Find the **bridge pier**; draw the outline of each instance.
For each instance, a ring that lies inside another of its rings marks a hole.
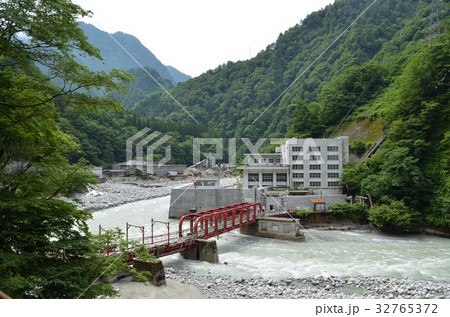
[[[188,249],[180,252],[184,259],[196,260],[205,261],[211,263],[217,263],[219,262],[217,245],[216,240],[211,240],[197,239],[192,247]]]
[[[133,266],[138,272],[146,271],[150,272],[152,274],[149,281],[153,284],[153,285],[158,286],[166,285],[165,274],[165,273],[162,261],[159,259],[153,259],[149,261],[143,261],[135,259],[133,261]]]

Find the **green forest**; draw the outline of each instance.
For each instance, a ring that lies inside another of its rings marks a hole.
[[[101,61],[99,50],[90,44],[78,25],[78,19],[90,13],[67,0],[0,1],[0,241],[0,289],[15,298],[91,298],[115,293],[108,284],[92,283],[112,262],[97,252],[104,241],[90,234],[86,223],[91,214],[60,198],[83,189],[96,182],[89,169],[95,164],[109,169],[113,163],[124,161],[126,140],[145,127],[171,135],[172,163],[192,164],[192,139],[198,137],[249,138],[253,142],[262,137],[331,137],[352,133],[350,148],[355,159],[344,171],[343,184],[351,195],[370,195],[375,205],[363,216],[381,229],[412,233],[423,226],[450,230],[450,123],[449,86],[450,44],[449,1],[442,1],[440,26],[430,24],[432,13],[431,0],[378,1],[334,44],[329,46],[369,4],[356,0],[340,0],[309,16],[282,34],[255,57],[247,61],[229,62],[174,87],[154,70],[146,68],[200,123],[195,122],[141,70],[93,71],[76,60],[79,53]],[[377,153],[362,163],[358,160],[366,150],[382,138],[383,142]],[[364,134],[352,136],[356,127],[363,127]],[[243,143],[238,150],[238,158],[245,150]]]

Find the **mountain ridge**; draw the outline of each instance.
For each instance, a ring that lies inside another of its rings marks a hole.
[[[104,62],[100,62],[96,59],[84,56],[77,57],[77,61],[95,71],[103,70],[108,71],[114,68],[121,69],[126,71],[141,67],[132,59],[134,58],[144,67],[148,67],[157,71],[164,79],[168,79],[175,87],[179,83],[191,78],[190,76],[183,73],[172,66],[166,66],[146,47],[141,43],[139,39],[132,35],[120,31],[110,34],[97,28],[94,25],[83,22],[79,22],[79,26],[88,38],[88,42],[100,50],[100,54]],[[128,53],[134,57],[131,58]]]

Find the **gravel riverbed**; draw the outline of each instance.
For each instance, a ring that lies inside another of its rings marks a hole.
[[[200,275],[188,270],[176,270],[170,266],[166,270],[166,277],[188,285],[195,286],[206,298],[229,299],[264,299],[268,298],[281,299],[394,299],[450,299],[450,283],[434,281],[420,281],[403,278],[395,278],[376,276],[341,276],[297,278],[288,278],[281,280],[276,280],[261,278],[233,278],[228,276]]]
[[[156,180],[141,180],[137,179],[117,180],[109,180],[103,183],[93,186],[88,193],[81,194],[75,197],[81,201],[79,207],[86,210],[93,211],[114,207],[133,202],[161,197],[169,195],[173,188],[187,188],[185,186],[193,185],[193,180],[184,179],[172,180],[163,178]],[[236,180],[232,178],[224,178],[220,180],[220,187],[228,187],[233,186]]]

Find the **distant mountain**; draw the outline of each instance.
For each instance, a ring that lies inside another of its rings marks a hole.
[[[104,61],[100,62],[94,58],[86,57],[79,57],[78,61],[95,71],[102,70],[108,71],[114,68],[119,69],[128,70],[140,67],[119,45],[116,41],[132,55],[142,66],[152,68],[159,73],[163,79],[168,79],[174,85],[190,78],[190,76],[184,74],[172,67],[163,65],[152,52],[148,49],[134,36],[121,32],[115,32],[112,36],[90,24],[80,22],[79,25],[88,38],[90,43],[99,49]]]
[[[181,82],[187,81],[188,80],[192,78],[192,77],[181,72],[175,68],[171,66],[167,66],[166,65],[167,69],[173,78],[175,82],[175,85]]]

